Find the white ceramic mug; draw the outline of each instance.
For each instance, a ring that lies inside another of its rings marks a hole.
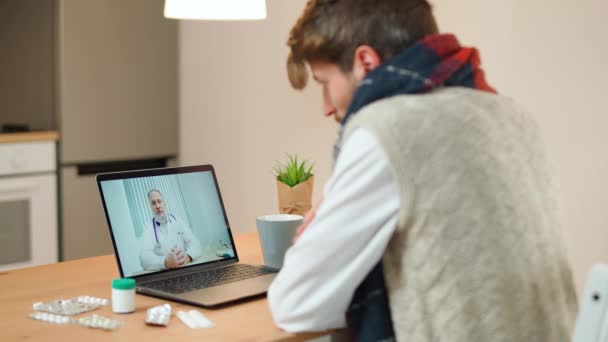
[[[263,254],[264,264],[269,267],[280,269],[283,264],[285,253],[292,243],[296,233],[297,228],[303,223],[303,217],[299,215],[281,214],[274,214],[261,216],[256,219],[257,227]]]

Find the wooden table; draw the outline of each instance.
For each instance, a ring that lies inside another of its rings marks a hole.
[[[0,341],[38,340],[55,341],[120,341],[124,340],[149,342],[165,340],[180,341],[251,341],[302,340],[313,339],[330,333],[291,334],[278,329],[273,323],[266,298],[261,298],[225,308],[214,310],[196,308],[215,323],[215,327],[208,329],[188,329],[174,314],[168,327],[157,327],[147,326],[144,322],[145,312],[149,308],[168,302],[164,300],[140,295],[136,295],[136,312],[129,314],[113,314],[110,306],[76,316],[81,317],[94,313],[121,320],[124,324],[116,331],[106,331],[87,328],[75,325],[56,325],[31,319],[26,316],[32,312],[32,303],[86,295],[111,299],[111,280],[119,277],[116,261],[113,255],[95,257],[0,273]],[[262,256],[257,233],[235,235],[235,241],[241,262],[262,264]],[[173,314],[180,310],[191,310],[192,306],[171,302]]]

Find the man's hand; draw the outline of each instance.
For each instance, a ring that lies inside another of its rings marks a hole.
[[[307,229],[309,225],[313,220],[315,216],[317,211],[321,204],[323,199],[321,199],[304,217],[302,225],[297,228],[296,234],[293,240],[294,243],[298,240],[301,234]]]
[[[165,262],[164,263],[166,268],[170,269],[179,267],[180,265],[178,261],[178,259],[176,255],[173,251],[173,249],[168,253],[165,258]]]
[[[169,269],[183,266],[188,263],[192,261],[191,257],[186,253],[182,250],[174,246],[171,250],[166,256],[165,261],[165,267]]]
[[[184,251],[176,247],[172,249],[172,251],[175,255],[178,263],[178,266],[182,266],[192,261],[191,257]]]

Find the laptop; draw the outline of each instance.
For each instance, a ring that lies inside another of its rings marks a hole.
[[[253,297],[264,295],[279,270],[261,266],[244,264],[240,262],[220,192],[214,168],[210,165],[193,166],[98,174],[97,181],[121,277],[127,277],[136,279],[136,291],[141,294],[208,308],[215,307]]]

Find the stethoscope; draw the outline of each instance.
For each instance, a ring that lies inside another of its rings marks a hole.
[[[160,223],[155,219],[157,218],[153,217],[152,220],[153,229],[156,243],[154,247],[155,254],[160,255],[162,255],[162,247],[159,241],[157,233],[157,226],[160,226]],[[176,220],[175,215],[169,214],[168,213],[167,218],[168,222],[171,223],[171,217],[175,222]]]

